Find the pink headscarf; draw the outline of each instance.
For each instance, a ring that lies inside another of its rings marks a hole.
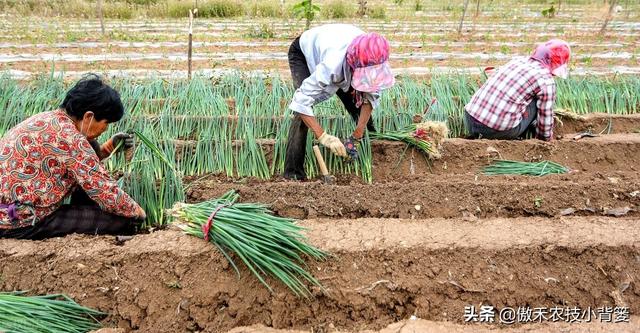
[[[550,70],[553,75],[563,78],[566,78],[568,74],[568,64],[571,54],[570,46],[565,41],[558,39],[553,39],[538,45],[531,56],[531,59],[537,60]]]
[[[351,68],[353,72],[351,85],[358,93],[356,95],[356,106],[362,105],[362,92],[366,92],[373,93],[393,86],[395,80],[388,62],[390,50],[388,42],[384,37],[376,33],[368,33],[356,37],[351,43],[347,49],[346,58],[347,63]]]

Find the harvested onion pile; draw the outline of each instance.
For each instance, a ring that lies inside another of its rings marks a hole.
[[[192,204],[177,203],[172,210],[172,215],[176,218],[175,223],[186,233],[209,241],[217,247],[234,268],[239,275],[239,271],[232,257],[232,253],[240,258],[254,275],[272,292],[272,289],[264,278],[270,276],[281,281],[297,295],[307,297],[311,294],[306,283],[321,287],[320,283],[305,268],[304,257],[310,257],[321,261],[327,256],[324,252],[308,244],[302,232],[304,228],[296,224],[293,219],[274,216],[265,205],[250,203],[237,203],[239,195],[232,190],[218,199]]]
[[[444,122],[427,121],[422,123],[413,124],[400,131],[388,131],[383,133],[371,132],[370,137],[374,139],[397,141],[401,141],[426,153],[433,158],[440,158],[441,156],[439,149],[442,141],[448,134],[448,128]]]
[[[24,296],[19,292],[13,293],[0,293],[0,332],[9,332],[74,333],[85,333],[100,328],[101,324],[94,316],[105,315],[95,310],[81,306],[65,295]]]
[[[569,172],[569,169],[559,164],[550,161],[532,162],[525,162],[506,160],[497,160],[492,164],[485,167],[483,173],[486,175],[519,175],[542,176],[550,174],[563,174]]]

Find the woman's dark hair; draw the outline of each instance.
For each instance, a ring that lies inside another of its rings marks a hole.
[[[72,116],[77,119],[82,119],[84,115],[87,111],[92,111],[98,121],[106,120],[110,123],[119,121],[124,116],[124,108],[118,92],[103,82],[99,76],[95,74],[87,74],[80,79],[67,93],[60,107],[66,111],[68,115]]]

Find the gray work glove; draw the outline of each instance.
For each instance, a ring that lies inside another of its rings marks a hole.
[[[134,137],[132,134],[128,134],[123,132],[120,132],[112,136],[111,140],[113,144],[114,147],[118,147],[121,143],[122,145],[123,151],[128,149],[133,148],[135,142],[134,141]]]

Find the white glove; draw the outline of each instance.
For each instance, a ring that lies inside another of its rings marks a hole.
[[[318,139],[321,144],[326,147],[330,149],[333,154],[339,156],[343,157],[347,157],[346,150],[343,143],[337,137],[330,135],[325,132]]]

